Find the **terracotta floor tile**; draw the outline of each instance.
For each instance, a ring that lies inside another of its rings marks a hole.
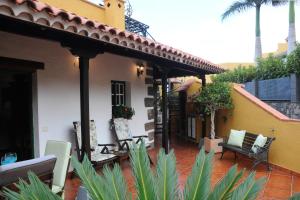
[[[266,171],[266,167],[263,165],[259,165],[257,169],[256,178],[266,176],[269,180],[267,183],[265,188],[259,196],[259,199],[268,200],[276,200],[287,199],[290,195],[292,190],[295,192],[300,192],[300,176],[298,177],[294,176],[293,187],[291,187],[292,181],[292,175],[283,171],[275,170],[271,172]],[[180,189],[183,190],[185,184],[188,176],[190,174],[197,155],[199,152],[197,145],[180,140],[172,140],[171,146],[174,150],[176,157],[177,168],[179,176],[178,180]],[[236,163],[232,152],[226,152],[222,160],[220,160],[220,154],[215,155],[213,163],[212,176],[212,185],[216,184],[234,164],[238,164],[238,169],[247,168],[243,179],[245,179],[250,172],[252,165],[252,160],[251,160],[239,155]],[[80,181],[77,177],[73,179],[68,179],[66,183],[66,191],[65,200],[74,200],[76,196],[78,188],[80,185]],[[130,163],[127,161],[121,163],[121,167],[128,185],[129,190],[132,192],[135,198],[136,194],[134,183],[134,177],[132,176]],[[156,162],[159,148],[155,148],[148,152],[155,164]],[[153,171],[156,165],[152,166]]]
[[[292,177],[289,175],[280,175],[271,173],[270,178],[267,184],[267,187],[278,189],[287,190],[291,191]]]
[[[289,198],[291,194],[290,190],[283,190],[275,188],[266,188],[264,192],[264,197],[268,198],[282,200],[280,199],[284,200],[283,199],[285,200]]]
[[[296,176],[294,176],[293,182],[293,186],[292,190],[293,188],[293,193],[299,193],[300,191],[300,177]]]

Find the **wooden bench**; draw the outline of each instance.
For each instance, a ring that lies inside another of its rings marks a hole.
[[[265,163],[269,172],[271,169],[268,157],[270,147],[272,143],[275,139],[274,137],[268,137],[267,140],[266,144],[262,147],[257,146],[257,151],[255,154],[251,149],[258,135],[252,133],[246,132],[244,140],[242,146],[242,148],[228,144],[227,140],[222,143],[218,145],[223,147],[223,149],[222,154],[220,159],[222,159],[225,152],[227,151],[231,151],[235,153],[235,161],[237,158],[237,153],[239,153],[248,157],[254,159],[253,165],[251,169],[255,169],[257,165],[261,163]]]

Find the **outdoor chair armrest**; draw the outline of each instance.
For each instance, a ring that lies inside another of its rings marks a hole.
[[[109,149],[108,147],[110,146],[114,146],[113,147],[117,145],[114,144],[98,144],[98,146],[102,146],[103,147],[101,151],[102,154],[111,154],[112,153]]]
[[[148,138],[148,135],[140,135],[138,136],[133,136],[133,138]]]
[[[257,146],[259,145],[254,145],[255,148],[257,148],[257,152],[253,154],[259,154],[263,152],[268,150],[268,148]]]
[[[143,141],[143,138],[148,138],[148,136],[146,135],[140,135],[138,136],[133,136],[133,138],[138,138],[138,141],[137,139],[136,144],[138,144]]]
[[[119,140],[120,142],[127,141],[132,141],[134,139],[130,138],[125,139]]]
[[[105,146],[103,147],[108,146],[116,146],[116,144],[98,144],[98,146]]]
[[[75,151],[77,151],[81,152],[83,150],[81,149],[75,148]],[[96,150],[92,148],[89,150],[94,151]]]

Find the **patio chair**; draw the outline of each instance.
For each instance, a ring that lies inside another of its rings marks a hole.
[[[49,140],[46,145],[45,154],[46,155],[54,155],[58,158],[57,159],[54,169],[52,192],[61,196],[64,197],[64,191],[65,183],[69,167],[71,154],[71,143],[69,142],[59,141],[55,141]]]
[[[113,144],[98,144],[97,139],[96,127],[95,122],[96,121],[92,120],[90,122],[90,136],[91,156],[91,161],[94,166],[102,166],[102,165],[115,162],[118,158],[117,156],[112,153],[111,148],[115,147],[117,145]],[[82,144],[81,135],[81,127],[80,122],[73,122],[75,133],[75,140],[77,156],[80,161],[83,157],[81,149]]]
[[[0,166],[0,190],[2,191],[4,187],[8,188],[14,191],[18,191],[14,183],[18,183],[20,179],[22,179],[26,181],[28,181],[28,172],[30,171],[37,175],[41,181],[48,185],[50,189],[51,187],[52,189],[53,173],[56,161],[56,157],[53,155],[50,155],[38,158],[19,162],[14,163]]]
[[[154,142],[154,140],[149,140],[148,135],[132,135],[132,133],[129,127],[128,120],[123,118],[115,118],[111,120],[111,126],[114,131],[115,139],[118,145],[119,149],[119,151],[129,151],[133,146],[133,144],[135,144],[139,146],[143,141],[146,147],[146,148],[150,148]],[[153,163],[150,156],[148,154],[148,156],[151,163],[152,165]]]

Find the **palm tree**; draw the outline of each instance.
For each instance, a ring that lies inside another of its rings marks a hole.
[[[260,10],[262,5],[271,3],[273,1],[271,0],[239,0],[235,2],[230,6],[228,8],[222,15],[222,20],[223,20],[236,13],[240,13],[247,10],[251,8],[255,8],[256,10],[256,19],[255,38],[256,36],[255,45],[255,60],[256,60],[262,56],[261,38],[260,21]]]
[[[289,24],[288,41],[288,47],[287,54],[290,54],[296,47],[296,37],[295,20],[295,0],[272,0],[272,4],[275,6],[284,4],[289,3]]]

